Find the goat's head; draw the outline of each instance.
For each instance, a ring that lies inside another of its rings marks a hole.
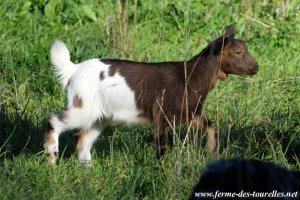
[[[243,40],[237,39],[234,38],[235,34],[235,30],[234,25],[230,25],[224,34],[209,44],[209,52],[219,57],[221,65],[220,64],[219,78],[223,80],[226,79],[228,74],[234,74],[238,75],[245,74],[252,75],[257,73],[258,69],[258,64],[254,58],[250,54],[247,49],[246,44]]]

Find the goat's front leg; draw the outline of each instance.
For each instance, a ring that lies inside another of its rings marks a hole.
[[[166,127],[161,120],[156,120],[153,125],[154,131],[154,147],[156,151],[156,156],[158,159],[160,158],[166,153],[167,149],[167,136]]]
[[[207,118],[203,116],[195,116],[193,120],[192,121],[193,125],[202,130],[206,132],[207,132],[208,142],[208,148],[210,153],[212,157],[213,158],[217,157],[216,156],[217,143],[216,132],[214,128],[213,129],[212,124]]]
[[[52,115],[54,116],[50,116],[48,122],[48,129],[45,136],[45,141],[44,146],[45,152],[50,163],[55,164],[56,161],[58,157],[59,151],[59,136],[65,129],[65,125],[63,121],[60,116],[62,115]]]

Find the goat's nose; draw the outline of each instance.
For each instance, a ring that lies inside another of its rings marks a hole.
[[[259,67],[258,63],[256,61],[253,66],[254,66],[255,69],[258,69]]]
[[[253,62],[249,70],[250,74],[256,74],[258,71],[259,66],[257,62],[255,62],[257,61]]]

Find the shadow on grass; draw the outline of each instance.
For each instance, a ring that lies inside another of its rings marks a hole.
[[[16,109],[12,112],[8,112],[5,106],[3,104],[0,108],[0,159],[10,159],[21,154],[35,155],[43,150],[44,137],[46,132],[48,122],[46,117],[42,119],[38,117],[34,118]],[[127,126],[119,125],[117,126],[113,125],[105,128],[96,143],[95,147],[97,154],[105,156],[110,156],[110,152],[112,149],[116,151],[126,151],[127,148],[131,148],[131,146],[139,144],[145,147],[152,138],[152,136],[146,133],[149,133],[149,126]],[[76,152],[77,134],[80,130],[71,130],[73,131],[68,131],[61,134],[59,140],[59,145],[60,155],[64,158],[70,158]]]
[[[2,105],[0,111],[0,158],[11,158],[21,153],[31,153],[35,154],[41,151],[42,147],[43,135],[42,121],[37,117],[33,120],[32,118],[28,118],[25,114],[16,109],[14,113],[8,113],[4,105]]]
[[[241,155],[245,153],[249,155],[254,155],[258,159],[271,154],[276,155],[282,154],[289,163],[293,164],[300,160],[300,133],[299,112],[292,112],[287,114],[278,113],[274,113],[265,121],[258,124],[252,124],[240,127],[236,126],[232,127],[229,137],[229,143],[227,144],[228,130],[221,131],[221,140],[220,146],[221,152],[226,150],[227,146],[234,145],[242,148],[232,152],[230,151],[229,155]],[[13,113],[8,113],[2,104],[0,111],[0,159],[4,158],[9,159],[22,153],[29,154],[36,154],[43,151],[44,136],[47,129],[47,119],[33,118],[21,113],[17,110]],[[151,125],[137,126],[112,125],[105,128],[95,145],[95,150],[99,156],[107,157],[111,156],[112,151],[131,153],[133,157],[137,151],[141,151],[146,147],[152,146],[153,138]],[[60,155],[64,158],[68,158],[76,152],[76,134],[78,131],[74,130],[62,134],[60,138]],[[203,134],[191,136],[190,142],[198,138],[194,144],[198,144],[200,148],[206,148],[206,142],[203,142]],[[181,133],[179,136],[181,143],[185,138],[186,126],[181,127],[175,131]],[[169,147],[171,150],[174,143],[174,138],[171,130],[169,130]]]
[[[284,114],[285,113],[272,113],[268,120],[262,121],[257,124],[253,124],[249,126],[237,127],[233,126],[230,132],[229,139],[229,144],[226,144],[228,138],[228,132],[222,136],[222,140],[221,149],[225,150],[227,148],[226,145],[231,146],[235,148],[239,148],[238,152],[241,156],[245,157],[248,155],[254,155],[256,159],[266,158],[274,160],[277,162],[284,160],[291,164],[296,164],[300,159],[300,123],[299,121],[300,117],[300,113],[297,111]],[[235,154],[236,153],[230,152],[229,155]]]

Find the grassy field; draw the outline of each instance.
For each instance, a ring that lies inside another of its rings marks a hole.
[[[220,146],[218,150],[218,159],[226,159],[238,157],[258,159],[278,164],[289,169],[300,169],[300,1],[269,1],[250,0],[236,1],[179,1],[175,5],[172,0],[156,1],[145,0],[117,1],[25,0],[1,0],[0,6],[0,199],[186,199],[197,181],[199,173],[210,160],[206,147],[206,137],[197,134],[193,137],[186,137],[186,126],[169,132],[174,143],[161,161],[156,160],[151,144],[151,125],[139,126],[114,125],[107,128],[97,142],[93,151],[93,168],[82,168],[76,163],[75,142],[75,131],[62,135],[60,145],[61,157],[57,166],[49,166],[45,160],[42,147],[44,134],[47,128],[47,118],[49,114],[59,112],[66,102],[66,96],[50,66],[49,54],[50,46],[57,37],[63,40],[69,48],[73,62],[80,62],[90,58],[119,58],[140,61],[168,61],[188,59],[202,50],[210,41],[224,32],[227,25],[235,23],[237,36],[247,41],[249,50],[261,66],[259,73],[254,76],[231,76],[225,82],[219,82],[207,100],[204,112],[214,123],[214,127],[218,130]]]

